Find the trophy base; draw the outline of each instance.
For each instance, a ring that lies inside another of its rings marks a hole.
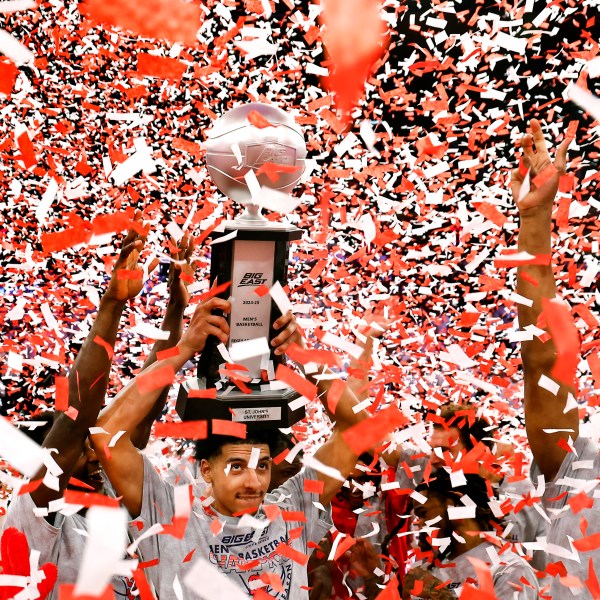
[[[199,378],[186,381],[180,387],[176,404],[176,410],[182,421],[219,419],[244,423],[251,429],[264,429],[287,428],[294,424],[305,416],[305,406],[290,408],[289,403],[301,397],[298,393],[291,388],[264,391],[257,388],[252,389],[252,393],[247,394],[237,390],[233,390],[228,393],[218,392],[216,399],[198,398],[189,397],[190,389],[206,389],[206,382],[204,378]]]

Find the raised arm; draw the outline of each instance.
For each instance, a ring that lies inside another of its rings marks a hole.
[[[134,298],[143,287],[142,270],[137,266],[144,239],[132,229],[124,240],[122,249],[114,268],[108,288],[101,301],[96,319],[79,353],[68,378],[69,388],[69,405],[77,410],[77,415],[74,420],[62,412],[58,415],[44,442],[44,447],[57,449],[53,457],[63,471],[58,480],[58,489],[52,489],[43,484],[31,493],[31,497],[38,507],[47,506],[49,502],[62,496],[75,467],[82,454],[89,427],[93,426],[104,401],[110,373],[112,355],[121,316],[127,301]],[[119,274],[124,272],[139,273],[141,278],[120,278]],[[37,479],[44,477],[46,470],[44,466],[36,476]]]
[[[229,328],[225,318],[211,313],[217,310],[229,312],[231,303],[219,298],[213,298],[197,307],[186,331],[177,345],[177,354],[154,363],[142,372],[123,389],[115,399],[101,414],[96,425],[107,432],[90,436],[100,461],[118,495],[122,497],[123,504],[134,518],[138,516],[141,510],[143,486],[143,461],[141,455],[131,441],[132,435],[154,407],[163,389],[163,384],[152,389],[152,379],[170,373],[172,378],[195,353],[202,350],[209,335],[217,337],[222,343],[226,343],[229,335]],[[113,436],[121,431],[125,432],[108,452],[107,446]]]
[[[194,242],[186,235],[181,241],[180,247],[171,255],[176,262],[171,263],[168,282],[169,290],[169,298],[161,329],[170,333],[167,340],[157,340],[152,349],[142,368],[142,372],[157,360],[157,353],[173,348],[181,338],[183,327],[183,317],[185,309],[189,303],[190,295],[187,288],[190,279],[193,275],[194,270],[191,263],[191,258],[194,251]],[[162,412],[169,394],[170,385],[164,387],[156,402],[145,418],[131,435],[131,439],[134,446],[139,449],[145,448],[148,442],[153,423]]]
[[[534,336],[533,340],[522,342],[522,359],[524,375],[524,399],[526,430],[533,455],[547,481],[553,480],[567,452],[559,443],[569,437],[576,439],[579,431],[579,421],[577,409],[564,412],[568,392],[575,394],[575,390],[562,383],[556,396],[539,385],[540,376],[550,377],[556,361],[556,346],[552,338],[545,342]],[[520,224],[518,239],[518,250],[538,257],[551,255],[552,210],[560,175],[565,173],[567,148],[574,137],[567,136],[557,149],[554,164],[550,158],[539,122],[531,120],[531,133],[523,137],[521,142],[524,168],[513,170],[511,182],[512,191],[519,210]],[[547,326],[538,322],[542,309],[542,300],[555,298],[556,291],[552,265],[549,259],[543,264],[529,264],[518,268],[517,287],[518,294],[532,301],[532,305],[518,304],[519,326],[523,328],[530,325]],[[528,169],[532,188],[526,194],[522,193],[525,173]],[[548,178],[537,187],[532,181],[539,174],[549,174]],[[545,433],[543,429],[567,429],[571,432]]]

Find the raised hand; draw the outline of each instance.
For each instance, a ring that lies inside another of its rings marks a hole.
[[[124,302],[137,296],[143,287],[144,283],[144,273],[138,263],[145,240],[136,230],[131,229],[123,240],[122,249],[114,267],[109,285],[106,293],[106,297],[120,302]],[[137,214],[135,218],[136,222],[141,223],[141,214]]]
[[[194,269],[191,263],[191,258],[193,254],[195,247],[191,238],[186,235],[182,239],[177,252],[172,253],[172,257],[176,261],[171,264],[168,281],[169,289],[169,303],[175,305],[185,307],[189,304],[190,295],[187,289],[190,281],[194,274]]]
[[[227,314],[231,308],[231,302],[218,297],[214,297],[207,301],[198,305],[192,317],[187,329],[182,338],[180,344],[193,353],[198,352],[204,349],[208,336],[213,335],[219,339],[223,344],[227,343],[229,336],[229,326],[226,319],[222,316],[213,313],[213,311],[222,311]]]
[[[525,134],[520,141],[520,145],[523,152],[522,163],[518,168],[513,170],[511,178],[511,187],[514,199],[522,216],[542,208],[551,208],[558,189],[559,177],[566,173],[566,159],[568,147],[576,135],[577,122],[570,122],[564,139],[557,149],[554,162],[550,156],[539,121],[532,119],[530,123],[531,133]],[[528,171],[530,186],[529,190],[522,188]]]

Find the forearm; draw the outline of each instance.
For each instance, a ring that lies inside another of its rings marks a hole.
[[[176,374],[193,355],[189,348],[181,344],[177,345],[178,351],[177,355],[156,362],[139,374],[120,392],[110,405],[103,410],[97,422],[98,426],[113,434],[124,430],[127,434],[132,435],[136,429],[147,417],[152,410],[165,386],[161,386],[154,389],[147,389],[146,383],[152,381],[153,376],[159,373],[171,372]],[[144,381],[144,385],[139,384]]]
[[[169,301],[161,327],[161,330],[170,332],[167,340],[157,340],[152,349],[142,368],[144,370],[156,361],[156,357],[159,352],[172,348],[180,341],[183,330],[183,316],[185,308],[183,305],[170,302]]]
[[[162,325],[162,330],[171,332],[167,340],[159,340],[155,343],[151,352],[144,364],[142,370],[143,371],[156,362],[158,353],[175,347],[181,338],[183,327],[183,316],[184,308],[182,305],[170,303],[167,308]],[[149,411],[146,416],[138,425],[131,435],[131,440],[134,446],[140,450],[146,447],[149,439],[152,426],[154,422],[162,412],[169,394],[170,386],[166,386],[162,390],[153,406]]]
[[[521,217],[519,236],[519,252],[526,252],[531,255],[548,257],[548,264],[520,266],[517,272],[517,293],[532,302],[531,307],[520,303],[518,305],[519,324],[521,328],[531,325],[537,325],[539,316],[542,311],[542,300],[554,298],[556,294],[556,288],[551,259],[551,215],[548,209],[541,209],[534,215]],[[554,343],[550,340],[544,343],[535,335],[533,340],[523,343],[523,359],[525,365],[530,359],[552,361],[555,353]]]
[[[369,413],[363,409],[356,411],[354,410],[360,403],[348,383],[344,383],[344,390],[334,407],[329,396],[332,387],[335,381],[340,381],[337,379],[331,379],[321,378],[321,376],[331,374],[330,369],[324,368],[317,374],[308,375],[308,379],[317,386],[320,399],[325,409],[330,420],[335,422],[337,427],[338,431],[342,432],[351,427],[361,422],[369,417]]]
[[[112,360],[112,349],[115,344],[119,323],[126,303],[117,301],[105,296],[102,300],[94,323],[79,353],[69,376],[69,405],[78,410],[76,421],[81,427],[86,428],[94,424],[104,401],[109,379]],[[110,353],[104,345],[110,346]]]

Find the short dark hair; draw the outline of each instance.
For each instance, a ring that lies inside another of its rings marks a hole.
[[[477,408],[472,404],[467,403],[459,404],[448,402],[441,406],[439,417],[442,419],[447,427],[453,427],[457,429],[459,433],[459,438],[464,447],[469,451],[479,442],[491,449],[493,448],[493,441],[489,439],[490,435],[487,430],[491,425],[485,418],[476,416]],[[445,426],[436,422],[433,427],[439,429]]]
[[[427,492],[428,499],[434,497],[443,502],[451,499],[459,506],[461,505],[460,496],[468,496],[476,505],[476,514],[475,519],[483,530],[492,528],[496,525],[501,525],[502,520],[496,517],[489,507],[489,501],[496,498],[490,485],[488,488],[486,480],[478,474],[464,474],[466,484],[453,487],[450,476],[446,470],[442,469],[435,472],[435,476],[426,482],[424,481],[416,487],[416,492]],[[488,496],[491,489],[492,497]]]
[[[264,430],[248,430],[246,438],[209,434],[206,439],[200,439],[196,441],[195,452],[195,458],[199,461],[203,459],[210,460],[217,458],[221,453],[223,446],[228,445],[268,445],[271,456],[275,456],[277,449],[277,430],[266,429]]]

